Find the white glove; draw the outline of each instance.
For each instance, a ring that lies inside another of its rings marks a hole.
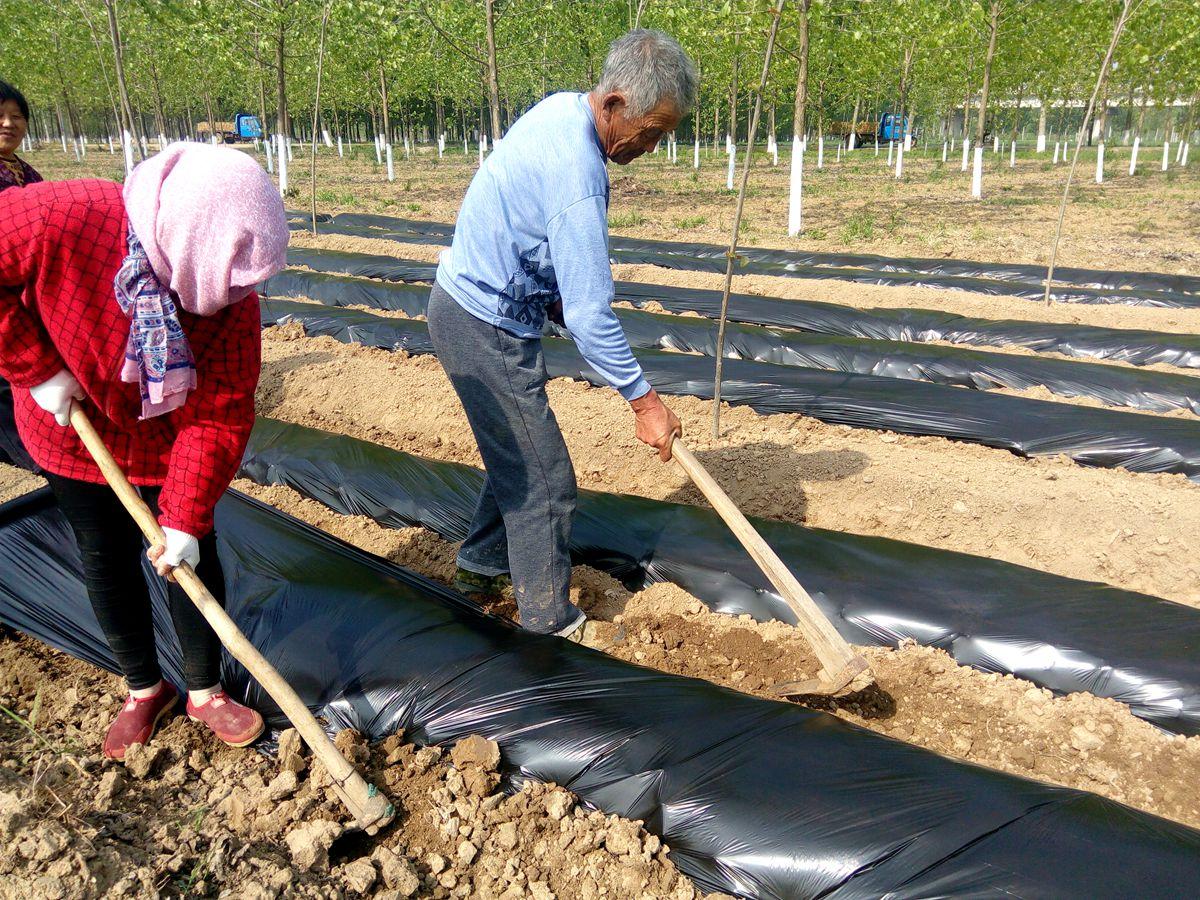
[[[81,386],[71,373],[63,369],[46,381],[30,389],[30,395],[40,408],[53,415],[58,425],[64,427],[68,426],[70,413],[73,400],[82,399],[84,395]]]
[[[158,564],[164,564],[173,568],[184,562],[188,563],[194,568],[198,565],[200,554],[197,538],[190,534],[164,526],[164,532],[166,540],[164,553],[158,559]]]

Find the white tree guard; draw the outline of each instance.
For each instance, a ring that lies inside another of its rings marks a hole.
[[[277,142],[277,154],[279,185],[281,196],[286,194],[288,189],[288,172],[287,168],[289,156],[284,135],[276,134]]]

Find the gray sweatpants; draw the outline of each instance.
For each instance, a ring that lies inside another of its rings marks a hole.
[[[518,338],[469,314],[436,283],[428,305],[429,331],[439,359],[463,405],[488,474],[466,539],[459,553],[458,566],[483,575],[510,573],[523,627],[539,633],[552,633],[571,625],[583,615],[569,600],[571,567],[569,541],[577,494],[574,469],[544,388],[547,378],[540,340]]]

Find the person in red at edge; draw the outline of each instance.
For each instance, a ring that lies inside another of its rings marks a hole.
[[[13,384],[17,430],[34,460],[41,466],[76,537],[93,610],[131,692],[107,733],[102,752],[119,760],[132,743],[145,743],[179,697],[158,666],[148,588],[140,572],[141,535],[68,423],[72,402],[79,402],[132,482],[155,511],[166,535],[165,546],[154,546],[146,554],[164,578],[183,560],[192,564],[220,602],[224,603],[224,582],[213,533],[213,508],[235,474],[253,423],[255,390],[261,362],[259,306],[253,287],[285,264],[288,230],[281,198],[258,163],[232,148],[177,144],[136,167],[123,187],[104,180],[46,182],[0,193],[0,374]],[[182,652],[189,718],[204,723],[226,744],[245,747],[263,733],[262,716],[228,697],[220,683],[221,644],[178,584],[168,586],[169,609]]]

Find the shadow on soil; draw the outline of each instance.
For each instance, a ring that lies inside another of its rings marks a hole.
[[[697,458],[746,516],[800,523],[806,520],[807,502],[804,483],[836,481],[851,477],[864,471],[870,463],[866,454],[851,450],[799,452],[786,445],[770,442],[751,442],[714,449],[693,451]],[[708,506],[700,490],[690,483],[665,498],[671,502]]]

